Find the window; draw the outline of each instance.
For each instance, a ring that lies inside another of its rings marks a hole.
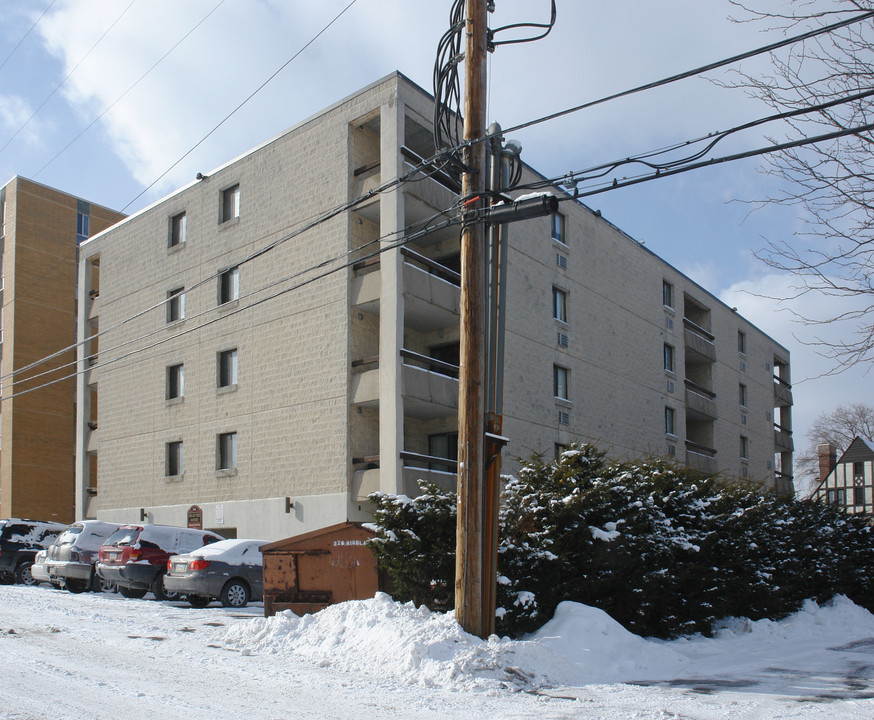
[[[860,461],[854,461],[853,464],[853,478],[854,482],[864,482],[864,462]]]
[[[557,212],[552,214],[552,221],[551,228],[552,238],[557,241],[565,245],[565,216]]]
[[[219,276],[218,301],[220,305],[237,300],[239,296],[239,271],[238,267],[233,267],[221,272]]]
[[[170,219],[170,223],[168,243],[168,247],[176,247],[182,245],[186,239],[186,215],[184,212],[174,216]]]
[[[226,470],[235,469],[237,465],[237,432],[221,433],[217,437],[217,470]]]
[[[663,305],[666,307],[673,308],[673,285],[667,281],[663,281]]]
[[[560,322],[567,322],[567,293],[561,289],[553,287],[553,317]]]
[[[77,223],[76,227],[77,241],[80,243],[89,237],[90,231],[90,203],[83,200],[77,200]]]
[[[746,353],[746,334],[742,331],[738,331],[738,349],[739,353],[744,354]]]
[[[167,323],[178,321],[184,318],[184,287],[180,287],[172,290],[167,293]]]
[[[239,217],[240,213],[240,186],[238,184],[222,191],[221,196],[221,222],[226,222]]]
[[[747,386],[741,382],[739,385],[739,404],[743,407],[747,407]]]
[[[854,487],[854,505],[859,506],[865,506],[865,491],[864,487]]]
[[[669,407],[665,407],[665,430],[666,434],[672,435],[676,435],[675,410]]]
[[[674,372],[674,347],[666,343],[664,345],[664,369],[669,372]]]
[[[452,462],[448,463],[429,463],[427,467],[431,470],[443,472],[456,472],[456,465],[458,450],[458,432],[450,432],[429,435],[428,439],[429,449],[428,454],[434,458],[443,458]]]
[[[749,459],[749,438],[745,436],[740,436],[740,445],[739,443],[740,457],[743,459]]]
[[[166,443],[166,465],[165,472],[166,476],[177,476],[183,474],[183,441],[174,441]]]
[[[556,365],[554,367],[554,397],[568,401],[569,397],[568,385],[569,387],[569,369]]]
[[[177,364],[167,367],[166,398],[168,400],[184,397],[184,368],[183,364]]]
[[[238,375],[238,359],[237,348],[221,351],[218,355],[218,376],[217,383],[219,388],[236,386]]]

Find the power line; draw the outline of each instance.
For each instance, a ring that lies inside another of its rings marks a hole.
[[[122,208],[122,213],[162,179],[198,147],[204,142],[245,105],[293,61],[320,37],[324,33],[358,1],[351,0],[333,19],[302,47],[291,56],[288,60],[266,79],[263,83],[221,120],[218,124],[196,143],[142,191]]]
[[[182,331],[144,347],[133,350],[125,354],[52,380],[31,388],[15,392],[2,398],[2,402],[74,378],[91,370],[102,368],[154,348],[183,336],[202,329],[244,311],[249,310],[263,303],[299,289],[358,263],[380,255],[385,252],[405,245],[420,237],[444,228],[460,224],[460,218],[451,218],[436,225],[430,225],[410,234],[405,234],[401,238],[362,257],[353,258],[342,264],[261,299],[255,301],[244,307],[236,308],[195,327],[189,327]],[[249,296],[287,281],[331,262],[326,260],[318,266],[305,269],[294,275],[250,293]],[[18,384],[70,367],[71,363],[16,382]],[[165,329],[141,336],[110,349],[110,352],[133,342],[146,339]],[[367,242],[363,247],[395,235],[406,232],[406,228]],[[427,222],[448,212],[447,210],[435,214],[429,218],[416,224]],[[199,317],[215,311],[214,307],[195,317]]]
[[[56,86],[24,123],[7,141],[0,149],[1,152],[6,149],[9,145],[27,126],[54,95],[76,71],[79,67],[90,55],[99,44],[132,7],[136,0],[131,0],[130,4],[121,13],[100,36],[97,40],[66,76]]]
[[[101,119],[148,75],[214,13],[220,6],[224,4],[225,0],[220,0],[218,4],[203,17],[179,40],[168,50],[113,102],[109,105],[82,130],[34,174],[34,180],[39,175],[73,144],[77,141]]]
[[[682,80],[747,59],[779,49],[786,46],[813,38],[874,17],[874,10],[797,35],[742,53],[658,80],[559,111],[501,130],[504,135],[555,119],[614,100]],[[491,138],[490,134],[470,142],[480,142]]]
[[[2,70],[9,60],[15,53],[30,34],[42,20],[56,2],[56,0],[52,0],[48,6],[26,32],[15,46],[9,53],[0,65],[0,70]]]

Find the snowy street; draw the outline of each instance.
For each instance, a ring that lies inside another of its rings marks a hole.
[[[287,614],[265,620],[260,603],[235,612],[217,605],[195,610],[186,604],[125,599],[115,595],[72,594],[44,587],[1,586],[0,601],[0,719],[101,718],[122,720],[147,717],[223,718],[386,718],[556,720],[563,718],[664,720],[822,718],[870,720],[874,713],[874,616],[844,599],[822,608],[811,603],[801,612],[781,622],[736,622],[714,639],[695,638],[666,642],[645,640],[627,632],[600,611],[574,604],[563,604],[552,622],[524,642],[493,639],[486,643],[462,633],[451,617],[392,602],[387,596],[335,606],[303,619]]]

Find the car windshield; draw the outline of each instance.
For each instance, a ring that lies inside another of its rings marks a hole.
[[[136,539],[139,529],[137,528],[121,528],[108,537],[104,544],[120,546],[125,545],[131,545]]]
[[[70,527],[59,535],[57,541],[58,544],[68,544],[73,543],[81,532],[83,528],[75,525]]]

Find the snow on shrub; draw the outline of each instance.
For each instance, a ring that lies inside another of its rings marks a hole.
[[[506,478],[500,510],[497,630],[514,637],[537,629],[550,619],[559,603],[568,599],[600,608],[637,635],[666,637],[710,631],[715,621],[730,616],[779,619],[799,609],[808,597],[823,602],[840,593],[869,609],[874,609],[874,536],[866,521],[821,504],[763,495],[754,488],[724,482],[662,460],[625,463],[606,460],[605,453],[585,444],[563,454],[556,463],[533,456],[515,478]],[[392,581],[394,597],[445,611],[453,606],[456,494],[427,485],[423,495],[413,499],[374,494],[379,535],[373,545],[381,566]]]

